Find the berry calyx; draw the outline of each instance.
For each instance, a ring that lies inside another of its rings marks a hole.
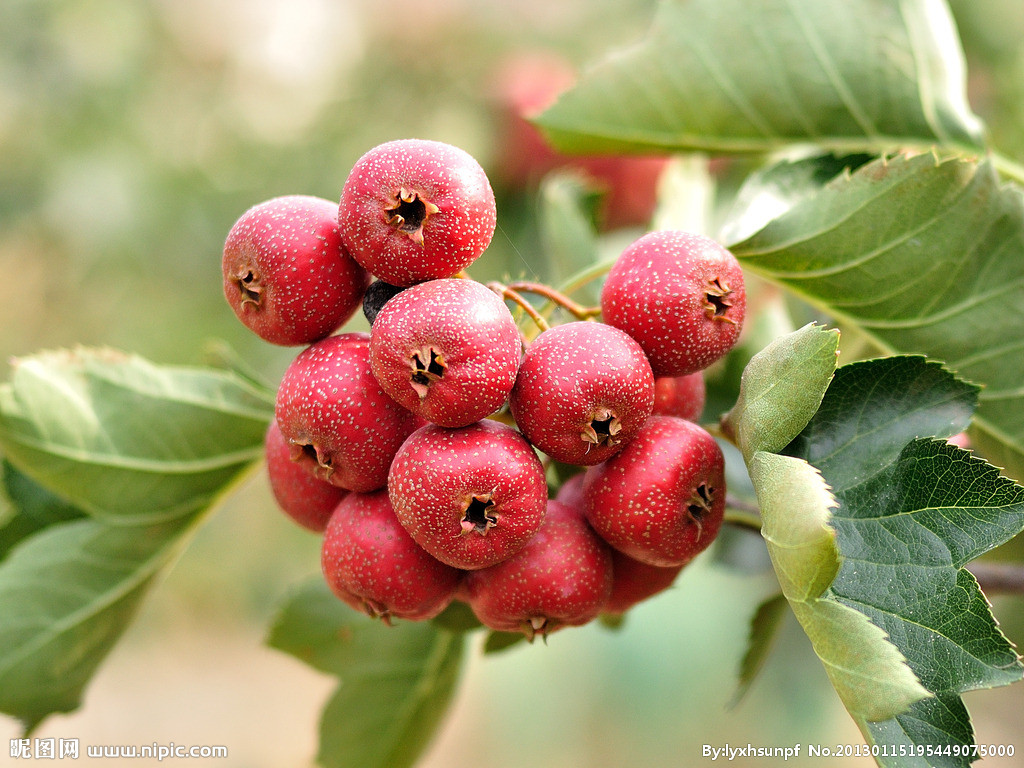
[[[276,420],[271,420],[265,436],[264,450],[267,474],[272,493],[279,507],[294,521],[307,529],[318,532],[323,531],[331,514],[347,492],[315,476],[308,467],[292,459],[291,447],[282,434]]]
[[[693,422],[669,416],[653,415],[624,450],[604,463],[588,470],[584,479],[584,495],[587,519],[602,538],[617,550],[648,565],[666,567],[683,565],[709,546],[717,535],[724,515],[726,493],[723,454],[712,436]]]
[[[510,399],[511,411],[520,429],[537,448],[558,461],[580,465],[592,465],[604,461],[627,445],[652,412],[654,397],[654,377],[641,347],[623,331],[601,323],[582,321],[554,327],[540,334],[529,346],[524,356]]]
[[[353,260],[341,244],[334,203],[315,197],[296,195],[275,198],[252,207],[236,221],[225,240],[222,261],[224,295],[240,320],[255,333],[270,343],[294,346],[308,344],[325,337],[346,322],[355,312],[370,281],[368,273]]]
[[[397,286],[408,286],[429,280],[451,277],[475,261],[490,243],[496,224],[496,210],[493,192],[485,173],[475,159],[463,150],[441,142],[413,139],[387,142],[371,149],[357,161],[345,182],[337,213],[342,241],[358,263],[378,278]]]
[[[745,316],[745,289],[741,268],[733,255],[716,242],[697,234],[667,230],[646,234],[625,249],[608,274],[601,296],[602,315],[605,322],[626,332],[641,344],[656,377],[683,376],[706,368],[727,353],[737,342]]]
[[[390,300],[376,317],[371,331],[370,366],[382,388],[402,406],[431,422],[448,427],[460,427],[474,423],[496,411],[505,403],[515,382],[521,356],[520,336],[511,313],[499,297],[481,283],[463,279],[433,280],[410,287]]]
[[[420,620],[432,618],[442,611],[453,599],[463,574],[433,558],[414,542],[395,517],[386,491],[382,490],[369,494],[352,493],[336,507],[327,525],[321,551],[322,572],[331,590],[347,604],[387,623],[393,618]]]
[[[459,569],[480,569],[506,559],[523,547],[541,525],[548,496],[543,466],[532,448],[519,432],[496,421],[485,420],[457,429],[448,429],[431,424],[420,428],[407,439],[394,458],[388,478],[388,487],[396,515],[418,544],[439,560]]]
[[[276,401],[276,419],[291,448],[293,458],[318,477],[338,487],[365,493],[386,485],[390,462],[404,439],[423,422],[386,395],[373,376],[369,364],[369,336],[363,332],[329,336],[300,353],[286,371],[279,386]]]

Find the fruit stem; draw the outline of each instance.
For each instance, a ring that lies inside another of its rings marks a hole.
[[[561,307],[570,314],[580,320],[587,320],[601,314],[601,307],[585,307],[581,304],[574,301],[564,294],[548,285],[523,280],[518,282],[508,284],[505,289],[517,292],[534,293]]]
[[[492,290],[504,299],[511,300],[523,309],[526,314],[530,317],[540,330],[542,332],[549,329],[550,325],[545,320],[525,297],[514,288],[495,281],[487,283],[487,287]]]

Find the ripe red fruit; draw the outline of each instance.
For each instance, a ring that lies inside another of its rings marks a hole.
[[[703,412],[706,399],[706,385],[702,370],[688,375],[676,377],[663,377],[655,379],[655,397],[653,413],[674,416],[696,422]]]
[[[644,235],[626,248],[608,274],[601,296],[602,315],[605,322],[623,330],[639,342],[648,357],[655,376],[683,376],[706,368],[728,352],[738,340],[745,313],[745,289],[741,268],[733,255],[719,244],[703,236],[679,231],[660,231]]]
[[[369,492],[385,486],[391,460],[404,439],[423,423],[415,415],[400,406],[382,391],[369,367],[369,335],[364,333],[349,333],[326,338],[302,351],[284,373],[276,397],[276,419],[295,459],[320,478],[347,490]]]
[[[448,427],[466,426],[493,413],[504,404],[515,382],[521,356],[521,341],[514,319],[505,304],[493,291],[472,280],[445,279],[429,281],[409,288],[391,299],[381,310],[371,327],[370,366],[382,388],[401,405],[433,423]]]
[[[323,531],[332,512],[347,492],[317,477],[304,464],[292,460],[291,448],[281,433],[276,420],[272,420],[267,429],[264,446],[267,473],[271,490],[278,505],[289,517],[304,527],[317,532]]]
[[[613,568],[613,584],[611,594],[603,609],[603,613],[622,614],[637,604],[665,590],[673,584],[684,565],[660,567],[647,564],[630,557],[612,548]]]
[[[352,493],[337,506],[327,525],[321,551],[322,572],[331,590],[348,605],[390,623],[391,618],[422,620],[436,616],[452,601],[463,574],[433,558],[414,542],[395,517],[386,490],[368,494]]]
[[[250,208],[232,227],[225,242],[222,261],[224,295],[241,321],[264,340],[278,345],[305,345],[327,336],[347,321],[359,307],[370,280],[368,273],[352,259],[342,245],[338,229],[336,206],[329,201],[314,197],[296,195],[275,198]]]
[[[726,493],[723,453],[712,436],[696,424],[679,418],[655,415],[651,417],[636,437],[622,452],[588,471],[583,482],[587,519],[602,538],[624,554],[647,564],[662,567],[683,565],[709,546],[717,535],[723,519]]]
[[[345,183],[337,214],[343,242],[355,259],[375,276],[396,286],[406,286],[432,279],[451,277],[472,263],[489,246],[496,224],[496,207],[493,193],[486,175],[475,159],[463,150],[442,142],[408,139],[388,142],[371,149],[357,161]]]
[[[496,631],[521,632],[531,640],[538,633],[545,636],[566,626],[581,626],[597,617],[609,598],[612,587],[612,557],[610,549],[591,529],[580,511],[553,499],[548,502],[546,517],[542,527],[523,549],[509,559],[488,568],[467,574],[463,592],[470,606],[483,624]]]
[[[564,481],[556,493],[555,500],[577,509],[583,512],[585,509],[585,500],[583,494],[583,481],[585,476],[585,472],[581,472]]]
[[[628,444],[652,412],[654,397],[654,378],[642,348],[624,332],[605,324],[582,321],[553,327],[540,334],[527,348],[510,399],[511,411],[521,431],[537,448],[559,462],[591,466],[607,459]]]
[[[392,502],[399,520],[417,542],[435,557],[453,567],[465,569],[483,568],[506,559],[522,548],[541,525],[547,500],[547,490],[544,469],[531,446],[516,430],[495,421],[485,420],[459,429],[448,429],[429,424],[414,432],[400,448],[392,464],[388,484]]]

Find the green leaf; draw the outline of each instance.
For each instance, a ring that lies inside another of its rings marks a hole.
[[[814,468],[800,459],[759,451],[748,464],[762,513],[762,531],[782,590],[843,702],[857,722],[888,719],[906,710],[912,703],[929,695],[906,664],[903,655],[865,615],[825,595],[841,565],[829,519],[835,502],[824,480]]]
[[[97,520],[85,518],[50,526],[23,541],[0,565],[0,711],[16,716],[31,730],[49,713],[71,711],[79,706],[83,689],[98,666],[134,616],[144,593],[158,571],[173,558],[191,522],[178,520],[144,527],[112,526]]]
[[[876,154],[898,147],[924,147],[936,144],[977,150],[982,144],[980,121],[971,113],[966,98],[964,60],[952,19],[944,3],[922,0],[662,0],[648,36],[637,45],[609,56],[590,69],[575,86],[537,120],[557,149],[581,153],[681,149],[721,152],[769,152],[794,143],[813,143],[839,152],[864,151]]]
[[[757,451],[780,451],[799,433],[817,410],[835,369],[839,332],[814,325],[809,325],[774,341],[753,357],[742,373],[739,397],[735,405],[722,419],[723,430],[740,449],[748,462]]]
[[[11,462],[39,484],[100,519],[127,524],[151,523],[185,516],[208,506],[223,486],[261,456],[263,436],[273,412],[273,395],[229,373],[204,369],[158,367],[137,357],[101,350],[82,349],[39,354],[16,361],[11,381],[0,388],[0,445]]]
[[[85,513],[55,496],[20,472],[7,461],[3,461],[0,467],[5,500],[9,503],[10,517],[0,525],[0,561],[19,542],[36,532],[52,525],[83,517]]]
[[[942,160],[929,154],[878,160],[833,180],[817,195],[796,204],[751,237],[729,247],[745,267],[784,285],[850,327],[856,327],[887,352],[918,354],[943,361],[963,378],[984,386],[971,434],[977,448],[1015,477],[1024,479],[1024,392],[1019,375],[1024,368],[1024,193],[1016,186],[1001,186],[992,165],[960,159]]]
[[[430,622],[419,623],[401,622],[389,627],[351,609],[332,594],[320,578],[302,587],[286,604],[273,624],[267,644],[290,654],[320,670],[340,678],[340,686],[328,702],[321,718],[319,762],[326,768],[407,768],[414,764],[436,730],[452,698],[461,667],[464,634],[447,632]]]
[[[830,522],[841,559],[829,596],[840,605],[870,619],[902,653],[916,676],[933,696],[890,718],[855,717],[868,739],[885,744],[970,744],[973,739],[970,721],[959,695],[965,691],[1010,683],[1024,677],[1016,652],[998,629],[987,602],[965,564],[1024,530],[1024,490],[979,458],[928,434],[949,435],[963,429],[977,391],[937,365],[917,358],[888,358],[845,366],[838,371],[818,413],[786,452],[800,458],[777,458],[814,463],[831,487],[837,504]],[[970,760],[950,758],[946,765],[967,765]]]
[[[733,705],[737,704],[745,695],[763,667],[782,621],[785,617],[788,604],[784,594],[776,594],[760,604],[751,620],[750,633],[748,638],[747,649],[741,661],[738,686],[732,701]]]

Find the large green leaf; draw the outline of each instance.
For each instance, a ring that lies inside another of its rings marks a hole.
[[[50,713],[75,709],[91,676],[128,625],[154,576],[169,564],[215,501],[242,477],[260,455],[266,423],[272,416],[272,400],[264,392],[232,375],[200,369],[161,368],[137,358],[104,351],[82,350],[35,355],[16,362],[11,382],[0,387],[0,443],[4,451],[4,497],[8,511],[0,535],[0,710],[21,718],[30,729]]]
[[[332,594],[320,578],[302,587],[285,605],[273,626],[267,643],[323,671],[340,678],[340,686],[328,702],[321,718],[319,763],[327,768],[404,768],[412,766],[429,741],[450,704],[461,667],[464,635],[441,629],[437,624],[401,622],[389,627],[351,609]]]
[[[649,35],[633,48],[611,55],[584,74],[579,83],[538,119],[552,143],[562,150],[580,152],[665,149],[693,149],[724,152],[769,151],[794,143],[813,143],[840,151],[884,151],[897,147],[943,145],[977,149],[981,144],[980,123],[967,106],[963,57],[949,10],[941,0],[662,0]]]
[[[1024,393],[1020,373],[1024,368],[1024,193],[1016,186],[1002,186],[989,163],[958,159],[941,160],[926,154],[881,159],[839,176],[817,194],[798,201],[749,238],[729,246],[744,266],[788,287],[845,324],[859,329],[881,348],[890,352],[922,354],[944,362],[962,377],[984,386],[972,431],[977,449],[1016,478],[1024,478]]]
[[[848,365],[838,370],[817,414],[779,460],[806,461],[818,469],[837,502],[829,521],[841,559],[828,599],[871,620],[895,645],[931,696],[888,718],[856,717],[867,738],[884,745],[971,744],[973,737],[970,721],[959,695],[965,691],[1005,684],[1021,679],[1024,671],[1013,648],[998,629],[985,599],[965,564],[1024,530],[1024,489],[1003,477],[988,463],[931,435],[946,437],[962,430],[970,418],[977,390],[936,365],[916,357],[895,357]],[[970,760],[949,755],[929,764],[966,766]],[[902,765],[882,757],[881,764]]]
[[[192,521],[171,521],[149,526],[112,526],[90,517],[50,526],[20,543],[0,565],[0,710],[20,718],[30,730],[51,712],[66,712],[78,707],[83,690],[93,673],[132,619],[145,592],[159,570],[172,559]]]
[[[260,456],[266,426],[273,413],[273,396],[232,374],[213,370],[155,366],[140,358],[102,350],[81,349],[40,354],[16,361],[11,381],[0,388],[0,446],[12,464],[43,486],[99,518],[121,523],[152,523],[193,513],[208,506],[222,487]]]

